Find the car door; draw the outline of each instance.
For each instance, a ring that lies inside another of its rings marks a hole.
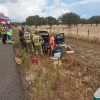
[[[55,41],[57,44],[64,44],[65,42],[65,40],[64,33],[61,33],[57,35],[56,34]]]
[[[49,33],[46,31],[39,31],[39,34],[43,39],[46,44],[49,40]]]

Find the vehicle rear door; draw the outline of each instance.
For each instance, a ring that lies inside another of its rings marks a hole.
[[[55,42],[58,44],[64,44],[65,42],[65,40],[64,33],[59,33],[61,34],[57,34],[55,38]]]
[[[39,34],[44,40],[46,44],[49,40],[49,33],[46,31],[39,31]]]

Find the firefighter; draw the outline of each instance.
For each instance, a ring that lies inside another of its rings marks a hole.
[[[0,41],[1,39],[1,29],[0,31]],[[0,30],[1,28],[1,22],[0,24]]]
[[[4,24],[2,24],[0,29],[1,31],[2,39],[2,43],[5,44],[6,44],[7,36],[7,32],[6,25]]]
[[[52,53],[55,47],[55,40],[53,35],[51,34],[49,34],[49,39],[50,51],[50,55],[52,55]]]
[[[11,44],[12,44],[12,30],[10,25],[7,30],[8,43]]]
[[[42,44],[41,37],[39,36],[37,31],[36,31],[34,36],[33,36],[32,40],[34,44],[36,56],[37,55],[39,54],[39,51],[41,55],[43,55],[42,46],[41,47]]]
[[[35,35],[34,33],[31,33],[31,38],[33,46],[34,48],[34,44],[33,40],[32,40]]]
[[[28,32],[27,31],[24,35],[24,37],[26,45],[27,51],[30,52],[30,51],[34,52],[34,49],[31,38],[31,34]]]

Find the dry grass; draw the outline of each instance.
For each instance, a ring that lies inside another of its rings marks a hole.
[[[28,100],[92,100],[94,91],[100,86],[100,82],[99,75],[100,77],[99,62],[99,53],[100,55],[99,49],[99,45],[95,43],[100,43],[99,34],[99,28],[100,26],[98,26],[92,25],[94,26],[87,25],[83,26],[79,25],[78,27],[79,31],[77,36],[77,27],[72,27],[69,34],[69,28],[63,25],[64,26],[53,26],[54,30],[50,31],[53,33],[59,33],[61,32],[63,31],[61,28],[64,27],[64,32],[66,37],[66,44],[68,44],[74,49],[76,53],[73,55],[64,55],[61,59],[61,65],[57,64],[56,64],[46,55],[45,54],[43,58],[40,57],[39,60],[38,64],[33,64],[28,67],[27,68],[28,64],[25,68],[23,65],[23,67],[25,74],[26,77],[25,78],[27,84]],[[90,30],[91,28],[91,36],[87,36],[87,32],[88,28]],[[19,43],[18,45],[17,41],[15,47],[19,48]],[[35,30],[35,26],[31,27],[31,30]],[[46,29],[42,29],[44,30],[48,29],[47,28],[47,26],[43,26],[43,28],[45,27]],[[59,30],[59,32],[58,31],[57,27],[60,27]],[[26,63],[28,63],[28,60],[25,60]]]

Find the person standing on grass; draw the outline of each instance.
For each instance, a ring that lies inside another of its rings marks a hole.
[[[7,30],[8,43],[11,44],[12,44],[12,33],[13,33],[10,25]]]
[[[40,53],[42,56],[43,54],[41,43],[42,44],[41,38],[38,34],[38,32],[35,32],[35,34],[32,39],[32,40],[34,44],[35,50],[35,54],[38,55]]]
[[[24,32],[24,27],[23,25],[19,31],[19,38],[22,45],[22,46],[26,48],[26,44],[24,38],[24,34],[25,30]]]
[[[49,34],[49,40],[50,50],[50,54],[51,56],[54,49],[55,45],[55,40],[53,35],[51,34]]]
[[[0,41],[1,39],[1,29],[0,31]],[[1,27],[1,22],[0,24],[0,29]]]
[[[24,35],[25,42],[27,47],[26,48],[26,49],[29,53],[31,51],[33,55],[34,49],[31,38],[31,34],[28,32],[27,31]]]

